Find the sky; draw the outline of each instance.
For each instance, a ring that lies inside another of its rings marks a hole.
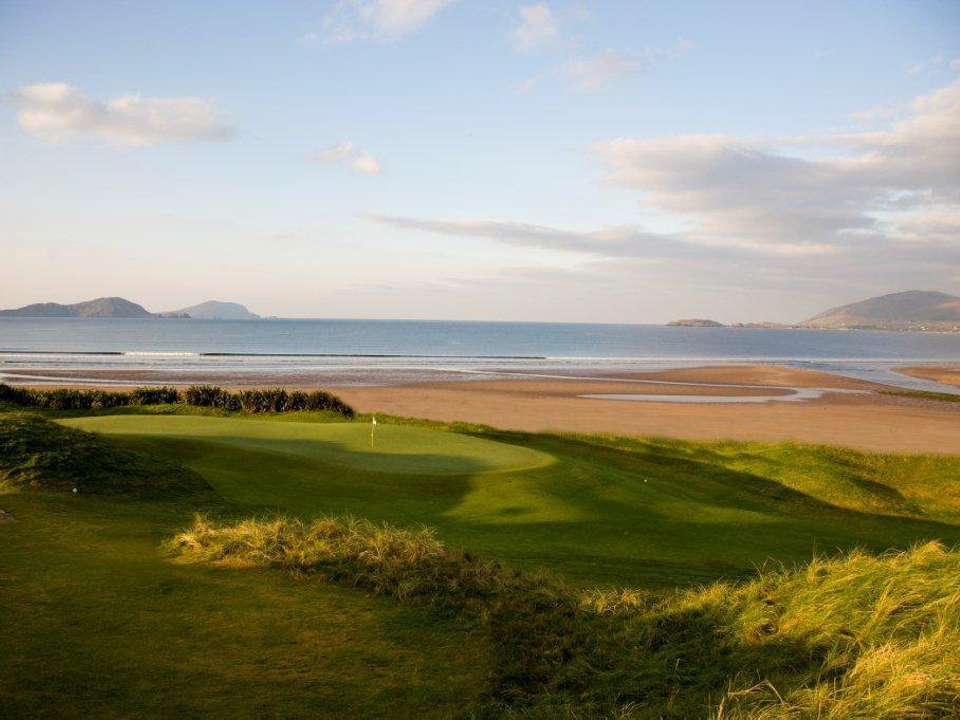
[[[395,0],[140,2],[0,0],[0,307],[118,295],[163,312],[210,299],[240,301],[259,314],[276,316],[651,323],[696,316],[726,321],[797,321],[828,307],[890,292],[922,288],[960,294],[960,1],[737,2]]]

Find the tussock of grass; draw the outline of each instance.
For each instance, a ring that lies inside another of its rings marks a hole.
[[[954,716],[960,706],[960,552],[931,542],[904,552],[875,556],[857,551],[837,559],[816,559],[805,568],[766,571],[747,583],[721,583],[664,597],[639,591],[574,591],[544,576],[514,572],[439,542],[429,530],[406,531],[362,521],[327,518],[308,524],[283,518],[219,525],[198,516],[193,526],[169,541],[168,551],[186,561],[212,562],[234,567],[272,567],[356,586],[401,600],[456,612],[488,629],[499,653],[499,665],[492,683],[487,711],[540,717],[577,716],[765,718],[931,717]]]
[[[78,494],[131,495],[142,497],[175,497],[210,491],[209,485],[196,473],[174,463],[120,447],[94,434],[62,426],[29,412],[0,413],[0,489],[21,489],[72,492],[76,487]]]

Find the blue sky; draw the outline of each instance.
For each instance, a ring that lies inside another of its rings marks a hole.
[[[691,315],[730,320],[797,320],[829,305],[914,287],[960,293],[960,2],[596,3],[381,0],[334,2],[5,2],[0,3],[1,181],[0,306],[117,294],[162,311],[210,298],[240,300],[262,315],[654,322]]]

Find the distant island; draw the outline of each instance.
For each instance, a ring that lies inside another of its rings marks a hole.
[[[250,312],[245,306],[234,302],[208,301],[181,310],[158,313],[151,313],[141,305],[120,297],[104,297],[74,304],[38,303],[12,309],[0,310],[0,317],[51,318],[166,318],[197,319],[259,319],[258,315]]]
[[[185,316],[196,319],[257,319],[261,317],[251,312],[241,303],[211,300],[175,311],[166,312],[160,314],[167,317],[181,317]]]
[[[680,319],[668,323],[668,326],[677,327],[698,327],[702,328],[709,327],[725,327],[725,325],[716,321],[707,319]]]
[[[784,324],[768,322],[735,323],[728,326],[735,328],[782,329],[821,329],[960,332],[960,297],[940,292],[915,290],[884,295],[830,309],[795,324]],[[670,327],[729,327],[711,319],[679,319],[666,324]]]
[[[43,317],[58,318],[72,317],[81,318],[130,318],[153,317],[154,315],[138,304],[119,297],[106,297],[73,304],[62,304],[49,302],[33,304],[14,309],[0,310],[0,316],[13,317],[30,317],[39,318]]]

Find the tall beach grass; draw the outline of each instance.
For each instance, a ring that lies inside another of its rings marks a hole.
[[[325,518],[309,523],[280,517],[221,525],[199,516],[191,527],[170,540],[166,550],[183,561],[215,563],[230,567],[269,567],[358,587],[402,601],[456,614],[487,629],[498,651],[498,666],[482,713],[546,717],[883,718],[956,717],[960,709],[960,551],[930,542],[907,551],[875,556],[858,550],[838,558],[816,558],[803,568],[763,569],[756,579],[741,583],[720,583],[665,595],[633,590],[574,590],[547,576],[511,571],[466,551],[443,545],[429,529],[405,530],[354,519]]]

